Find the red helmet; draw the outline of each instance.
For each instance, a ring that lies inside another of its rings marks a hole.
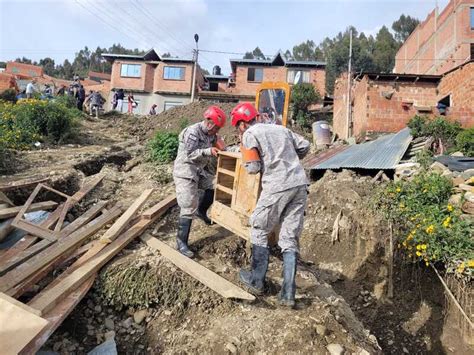
[[[234,108],[231,112],[231,117],[232,119],[231,124],[235,127],[238,123],[239,121],[243,121],[248,122],[252,120],[257,117],[259,113],[258,112],[254,106],[254,105],[249,102],[244,102],[240,103],[236,106]]]
[[[226,119],[226,115],[224,111],[220,108],[217,106],[211,106],[207,108],[207,109],[204,113],[204,118],[212,120],[215,125],[221,128],[225,125]]]

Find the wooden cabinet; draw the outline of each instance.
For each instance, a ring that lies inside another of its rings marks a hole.
[[[261,190],[260,174],[252,175],[247,173],[246,169],[242,165],[241,153],[225,152],[219,152],[214,202],[211,209],[210,216],[213,221],[231,231],[244,239],[248,240],[250,236],[250,231],[249,218],[255,207]]]

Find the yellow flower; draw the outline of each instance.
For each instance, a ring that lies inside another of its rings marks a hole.
[[[404,207],[406,206],[402,203],[399,204],[400,209],[406,208]]]
[[[421,247],[422,250],[426,250],[427,249],[427,245],[426,244],[422,244]]]
[[[469,266],[467,267],[474,268],[474,260],[469,260],[467,264]]]
[[[448,228],[451,221],[451,217],[448,216],[443,222],[443,226],[446,228]]]
[[[416,248],[417,250],[421,250],[421,245],[417,245]]]
[[[454,211],[453,210],[453,206],[450,204],[447,205],[447,210],[450,212]]]
[[[425,265],[428,266],[429,266],[429,262],[425,262]]]
[[[416,251],[416,255],[419,256],[423,255],[422,254],[420,251]]]
[[[465,264],[463,261],[458,267],[456,271],[459,273],[463,273],[465,268]]]
[[[423,193],[425,193],[429,190],[425,189],[424,188]]]
[[[396,191],[397,193],[401,192],[401,188],[399,187],[397,187]]]
[[[407,245],[406,241],[402,241],[404,242],[402,243],[405,248]]]
[[[425,229],[426,233],[431,234],[434,232],[434,227],[435,226],[431,225],[429,226]]]

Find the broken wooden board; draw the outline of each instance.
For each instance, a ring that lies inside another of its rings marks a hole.
[[[154,220],[140,219],[139,221],[108,245],[96,255],[81,266],[76,269],[68,275],[57,284],[40,292],[37,296],[30,301],[28,305],[40,311],[44,314],[52,309],[70,292],[76,288],[97,272],[103,266],[124,248],[130,242],[139,235],[143,233]]]
[[[152,193],[154,189],[147,189],[142,193],[124,213],[117,220],[104,234],[100,239],[100,241],[106,244],[110,243],[117,238],[118,235],[124,230],[140,208],[142,207]]]
[[[44,250],[33,257],[26,262],[20,265],[0,278],[0,291],[3,292],[8,290],[43,268],[46,265],[70,250],[80,245],[80,243],[101,229],[106,224],[113,220],[121,213],[120,208],[115,207],[106,214],[100,216],[67,237],[63,238],[61,241]]]
[[[176,266],[209,288],[226,298],[235,299],[239,299],[251,301],[255,300],[255,297],[241,288],[237,286],[191,259],[186,257],[174,249],[147,233],[140,238],[150,247],[158,251]]]
[[[52,310],[45,314],[43,318],[49,322],[38,335],[31,340],[28,344],[20,353],[25,355],[36,354],[54,332],[84,297],[92,286],[96,276],[94,275],[63,299],[64,300],[57,304]]]
[[[47,240],[42,240],[24,251],[15,256],[10,259],[7,263],[0,265],[0,276],[42,251],[54,243]],[[88,210],[82,215],[75,220],[63,229],[60,234],[60,239],[64,238],[68,236],[80,228],[87,223],[89,223],[102,209],[105,205],[107,201],[100,201]]]
[[[37,315],[40,316],[40,312],[36,310],[8,295],[0,292],[0,299],[2,299],[10,303],[14,304],[19,307],[25,310],[26,311]]]
[[[17,354],[48,325],[48,321],[31,312],[27,311],[25,307],[20,307],[18,304],[10,302],[3,297],[0,297],[0,335],[1,353],[6,355],[13,354]]]
[[[0,191],[6,191],[15,189],[19,188],[23,188],[31,186],[36,185],[39,183],[48,182],[50,178],[39,178],[33,179],[29,178],[31,179],[25,179],[19,180],[6,184],[0,185]]]
[[[25,250],[30,246],[34,244],[39,238],[31,235],[26,235],[6,252],[2,256],[0,263],[0,266],[4,264],[13,257],[18,254]],[[79,191],[72,195],[71,199],[72,203],[67,207],[71,208],[77,203],[81,201],[86,195],[100,183],[104,176],[103,175],[99,175],[93,177],[90,181],[84,184]],[[58,205],[58,207],[47,219],[40,224],[40,226],[47,228],[51,227],[56,223],[60,216],[62,211],[65,204]]]
[[[0,191],[0,202],[8,204],[10,206],[14,206],[14,204],[4,193]]]
[[[20,210],[12,222],[12,226],[25,231],[29,233],[38,237],[52,241],[56,240],[59,234],[59,230],[62,226],[67,212],[70,208],[69,206],[71,203],[70,199],[71,197],[46,185],[40,183],[36,187],[25,203]],[[42,189],[48,190],[66,199],[65,203],[59,214],[56,227],[54,231],[50,230],[49,228],[45,228],[40,225],[33,224],[22,218],[29,209],[34,200],[41,190]]]
[[[31,212],[43,210],[48,210],[54,208],[58,206],[58,203],[53,201],[43,201],[45,202],[32,203],[26,211],[27,212]],[[16,217],[18,213],[22,210],[23,206],[15,206],[17,207],[13,207],[5,208],[0,210],[0,220],[2,219],[6,219],[14,217]]]

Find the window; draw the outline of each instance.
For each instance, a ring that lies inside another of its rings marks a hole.
[[[301,73],[299,75],[298,82],[296,83],[310,83],[310,71],[296,70],[288,70],[287,75],[287,82],[291,84],[296,84],[295,79],[297,75],[297,73]]]
[[[180,106],[184,103],[180,102],[175,102],[169,101],[165,101],[164,104],[164,109],[165,111],[169,109],[173,108],[177,106]]]
[[[248,68],[248,70],[247,81],[252,82],[262,82],[263,80],[263,68]]]
[[[185,74],[185,67],[180,67],[166,66],[165,65],[163,74],[163,78],[167,80],[184,80]]]
[[[140,77],[141,65],[137,64],[121,64],[121,76],[124,77]]]
[[[471,7],[470,10],[470,26],[471,30],[474,30],[474,7]]]

